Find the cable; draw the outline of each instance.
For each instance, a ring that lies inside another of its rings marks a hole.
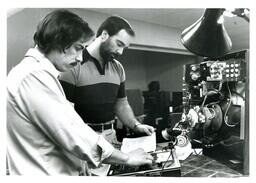
[[[194,150],[196,149],[193,149],[194,153],[196,156],[201,155],[201,154],[203,150],[202,150],[198,153]]]
[[[232,93],[233,93],[240,97],[244,100],[245,100],[245,97],[241,94],[236,91],[233,91],[232,89]]]
[[[214,109],[210,108],[208,108],[212,115],[211,119],[213,119],[216,115],[216,113]]]
[[[224,120],[225,124],[229,127],[235,127],[237,124],[234,125],[228,124],[227,115],[227,113],[231,105],[231,101],[232,103],[231,98],[231,93],[228,82],[227,81],[227,86],[229,94],[229,101],[228,106],[224,114]]]
[[[219,87],[218,91],[220,92],[222,88],[223,82],[224,81],[220,81]]]
[[[166,164],[171,156],[172,156],[173,161],[174,160],[173,153],[172,154],[172,150],[171,148],[170,154],[167,159],[162,166],[160,173],[161,177],[162,175],[162,173]]]
[[[208,92],[205,96],[203,101],[201,105],[201,109],[202,109],[207,98],[208,94]]]
[[[207,92],[201,105],[201,109],[203,107],[205,103],[208,96],[208,95],[212,94],[216,94],[220,93],[220,90],[214,89],[211,90]]]
[[[226,147],[229,147],[239,144],[243,143],[241,142],[236,142],[229,144],[224,144],[226,143],[222,141],[221,143],[220,141],[220,144]]]
[[[212,102],[205,105],[206,107],[210,106],[214,104],[219,104],[221,102],[219,101],[215,101],[217,102]]]

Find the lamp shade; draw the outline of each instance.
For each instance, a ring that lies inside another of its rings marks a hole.
[[[222,21],[218,21],[222,15],[225,9],[206,9],[202,17],[193,24],[184,30],[181,35],[181,40],[183,45],[191,52],[197,55],[203,56],[205,57],[216,58],[224,55],[230,51],[232,47],[232,43],[230,37],[229,37]]]

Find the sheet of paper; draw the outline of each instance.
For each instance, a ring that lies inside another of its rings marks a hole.
[[[157,159],[155,160],[157,164],[158,163],[164,162],[168,160],[169,161],[173,159],[170,151],[166,151],[168,152],[163,152],[157,153]]]
[[[156,149],[156,134],[154,133],[150,136],[146,136],[135,138],[124,138],[122,143],[121,150],[123,152],[127,153],[138,148],[142,148],[143,149],[147,152],[155,151]]]
[[[193,153],[192,147],[190,142],[188,142],[188,144],[184,147],[175,146],[176,154],[179,160],[184,160],[189,157],[191,153]]]

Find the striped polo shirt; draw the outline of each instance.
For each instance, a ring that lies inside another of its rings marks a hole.
[[[122,64],[116,60],[108,61],[103,68],[96,59],[90,55],[86,49],[85,49],[83,53],[83,63],[78,65],[69,71],[61,73],[60,77],[60,81],[62,85],[66,95],[67,99],[74,103],[75,108],[78,113],[83,119],[86,123],[103,123],[107,121],[113,120],[115,116],[114,110],[114,106],[117,100],[121,100],[126,99],[125,88],[125,74]]]

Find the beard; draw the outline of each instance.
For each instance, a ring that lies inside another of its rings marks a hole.
[[[109,42],[107,41],[105,42],[103,42],[100,46],[100,55],[105,63],[110,62],[108,61],[113,61],[115,59],[120,55],[118,54],[113,52],[109,49],[110,47]]]

